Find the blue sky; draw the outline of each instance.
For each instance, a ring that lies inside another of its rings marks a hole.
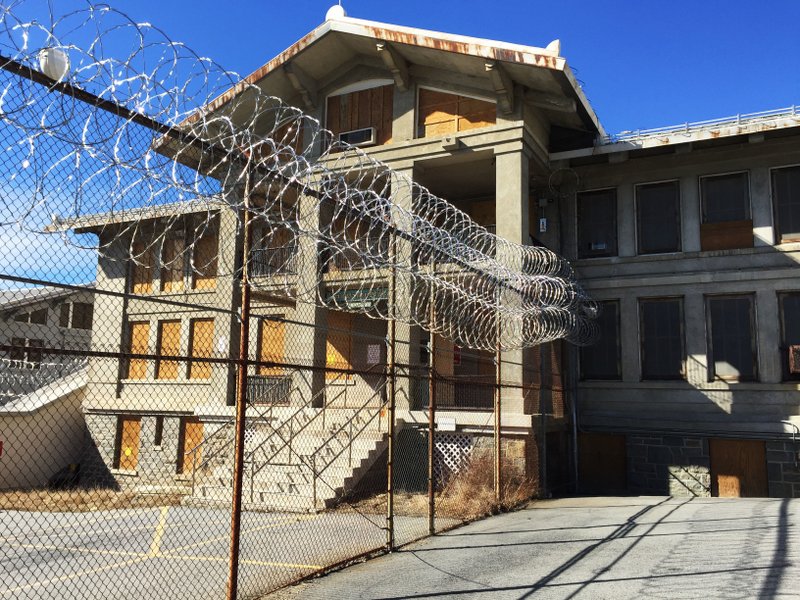
[[[608,132],[675,124],[800,104],[800,35],[796,32],[800,18],[800,3],[796,0],[772,0],[768,2],[704,0],[659,2],[648,0],[607,1],[515,2],[497,3],[457,0],[387,2],[344,0],[349,16],[544,47],[553,38],[561,39],[563,52]],[[333,0],[295,0],[287,3],[274,0],[196,0],[192,2],[172,0],[109,0],[110,4],[140,21],[147,21],[160,27],[172,38],[240,73],[249,73],[321,23]]]

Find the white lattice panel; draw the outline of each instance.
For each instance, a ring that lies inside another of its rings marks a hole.
[[[474,447],[473,436],[469,434],[450,432],[437,432],[434,441],[434,468],[437,485],[441,485],[460,470],[469,461]]]

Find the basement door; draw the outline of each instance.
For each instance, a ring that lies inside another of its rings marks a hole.
[[[768,486],[765,442],[756,440],[709,439],[709,444],[711,471],[712,497],[768,497]]]
[[[187,417],[182,421],[183,431],[182,439],[183,438],[180,473],[191,473],[197,465],[201,462],[202,458],[203,427],[203,423],[197,417]]]
[[[125,416],[119,418],[119,430],[118,437],[119,441],[117,463],[117,469],[131,471],[135,470],[138,464],[138,456],[140,440],[141,422],[140,417],[131,417]]]

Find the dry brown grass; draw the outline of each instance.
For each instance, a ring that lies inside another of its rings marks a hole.
[[[0,510],[9,510],[39,512],[85,512],[101,510],[111,510],[137,508],[148,508],[179,505],[183,495],[163,493],[146,494],[99,488],[76,490],[27,490],[0,492]]]
[[[493,476],[494,464],[492,457],[474,459],[456,475],[450,479],[435,496],[436,516],[469,521],[516,508],[535,497],[538,487],[537,480],[508,475],[503,483],[502,501],[498,503],[495,497]],[[394,499],[395,515],[425,517],[428,513],[428,494],[413,494],[397,492]],[[382,493],[348,503],[344,502],[332,510],[344,512],[356,511],[368,514],[380,514],[386,511],[386,494]],[[504,473],[509,474],[513,472],[510,463],[503,462],[502,468]]]

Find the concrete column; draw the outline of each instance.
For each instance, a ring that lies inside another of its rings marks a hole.
[[[622,380],[626,382],[637,382],[641,380],[640,345],[638,328],[639,324],[639,316],[638,299],[632,295],[625,295],[620,300],[620,337]]]
[[[701,246],[700,241],[700,227],[701,211],[698,181],[695,175],[685,176],[680,178],[681,217],[681,225],[682,229],[681,233],[682,247],[683,252],[695,252],[700,251]]]
[[[412,84],[407,90],[402,91],[395,87],[394,90],[393,111],[392,142],[399,142],[411,140],[416,137],[416,87]]]
[[[750,170],[751,215],[752,215],[755,246],[770,246],[774,244],[775,236],[773,225],[773,215],[771,199],[770,170],[764,166]]]
[[[617,243],[618,249],[618,256],[624,257],[636,255],[636,217],[634,193],[634,186],[630,183],[625,183],[617,187],[617,205],[618,239]]]
[[[706,332],[706,316],[704,295],[698,293],[685,295],[684,300],[685,346],[687,355],[686,378],[691,385],[705,386],[708,380],[708,366]]]
[[[529,171],[530,157],[523,151],[495,155],[496,179],[496,230],[498,236],[518,244],[527,244],[529,232]],[[501,380],[515,384],[522,385],[524,381],[523,350],[515,350],[502,353]],[[508,388],[502,390],[501,399],[504,413],[524,413],[524,391],[520,388]],[[501,322],[501,336],[503,326]]]
[[[326,363],[327,310],[318,306],[319,280],[322,268],[317,240],[308,236],[301,236],[297,245],[297,254],[294,261],[297,281],[295,309],[288,314],[295,323],[287,323],[285,330],[284,352],[286,357],[292,361],[310,367],[324,367]],[[300,391],[290,399],[293,404],[303,404],[315,397],[314,406],[321,407],[324,403],[325,372],[321,369],[293,370],[292,381],[292,388]],[[322,211],[316,198],[302,195],[298,198],[298,217],[308,222],[300,226],[302,230],[318,230],[322,217]]]
[[[758,290],[756,294],[755,317],[755,329],[753,333],[757,336],[758,365],[759,381],[763,383],[780,383],[782,378],[782,361],[779,355],[780,339],[780,321],[778,299],[776,293],[772,290]]]

